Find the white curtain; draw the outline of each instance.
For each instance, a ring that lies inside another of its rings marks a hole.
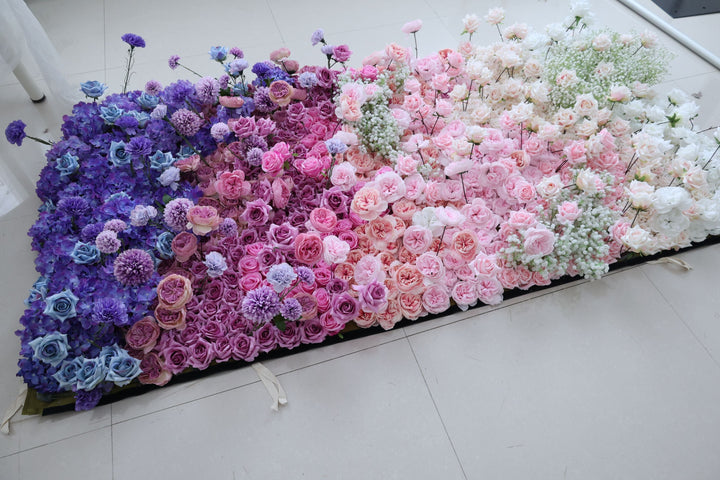
[[[10,75],[22,59],[22,53],[26,50],[35,61],[50,91],[45,93],[51,95],[55,99],[72,104],[78,100],[79,94],[71,88],[64,75],[61,68],[61,60],[56,50],[42,26],[32,13],[23,0],[0,0],[0,78],[4,78]]]

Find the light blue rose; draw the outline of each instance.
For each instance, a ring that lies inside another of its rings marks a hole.
[[[123,141],[118,142],[112,141],[109,152],[109,158],[112,163],[117,167],[127,165],[131,162],[131,158],[130,154],[125,151],[126,145]]]
[[[169,259],[173,258],[174,254],[171,247],[172,241],[176,235],[170,232],[162,232],[158,237],[155,244],[155,247],[158,252],[159,256],[164,259]]]
[[[64,290],[51,296],[50,296],[45,299],[46,307],[43,313],[59,321],[63,321],[76,316],[76,305],[79,299],[69,290]]]
[[[136,111],[131,111],[127,113],[133,117],[137,120],[139,128],[143,128],[147,125],[148,119],[149,121],[151,117],[149,113]]]
[[[118,107],[114,104],[104,107],[100,107],[101,112],[100,117],[108,124],[112,125],[124,114],[124,110]]]
[[[148,109],[149,110],[154,108],[158,105],[159,101],[159,97],[143,92],[136,100],[137,104],[144,109]]]
[[[150,158],[150,168],[154,170],[163,171],[169,167],[172,166],[175,160],[171,153],[167,152],[163,153],[162,151],[158,150]]]
[[[41,337],[36,338],[27,344],[33,349],[33,357],[45,363],[55,366],[59,365],[68,355],[68,348],[67,335],[58,332],[54,332]]]
[[[104,380],[107,372],[107,369],[100,358],[94,358],[90,359],[84,359],[80,368],[76,371],[77,384],[77,388],[88,391],[93,389]]]
[[[81,84],[81,91],[88,97],[97,99],[103,94],[108,87],[104,84],[98,81],[88,81]]]
[[[60,173],[61,177],[67,176],[71,175],[77,171],[79,167],[78,157],[73,155],[68,152],[62,156],[56,159],[56,163],[55,167]]]
[[[225,70],[230,76],[235,77],[239,76],[242,71],[249,67],[247,60],[243,59],[235,59],[225,65]]]
[[[114,382],[117,386],[124,386],[128,384],[141,373],[140,365],[141,361],[138,359],[131,357],[124,349],[120,354],[111,358],[109,362],[108,370],[106,376],[106,380]]]
[[[116,344],[103,346],[100,353],[98,357],[102,362],[105,367],[108,367],[112,358],[121,354],[126,351]]]
[[[211,48],[209,53],[212,59],[220,62],[224,61],[227,57],[228,49],[225,47],[219,46],[211,47]]]
[[[28,306],[32,303],[39,300],[44,300],[46,296],[48,289],[48,280],[45,276],[41,276],[36,281],[30,289],[30,293],[29,297],[25,301],[25,305]]]
[[[83,364],[84,359],[80,357],[77,357],[70,361],[65,360],[56,373],[51,376],[58,382],[61,390],[70,390],[77,382],[77,373]]]
[[[94,244],[85,243],[78,241],[75,245],[73,250],[70,256],[76,264],[93,264],[99,261],[101,257],[101,253]]]

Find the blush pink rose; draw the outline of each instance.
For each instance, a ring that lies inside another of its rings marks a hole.
[[[330,180],[333,185],[339,187],[341,190],[346,191],[352,188],[357,183],[356,168],[348,162],[343,162],[333,167],[333,168]]]
[[[355,193],[351,205],[351,211],[355,213],[364,220],[369,221],[378,217],[381,213],[387,209],[388,203],[382,196],[379,190],[376,188],[365,186]]]
[[[310,223],[314,229],[322,233],[327,233],[333,231],[337,223],[337,216],[333,211],[326,208],[319,207],[312,210],[310,214]]]
[[[405,263],[396,270],[394,275],[397,288],[401,293],[421,293],[423,288],[423,276],[415,265],[409,263]]]
[[[239,280],[239,286],[243,291],[248,292],[253,290],[259,287],[263,284],[263,277],[261,273],[257,272],[251,272],[243,275]]]
[[[456,233],[455,233],[452,239],[451,247],[466,261],[471,261],[475,256],[479,246],[479,241],[477,235],[471,230],[462,230]]]
[[[368,284],[374,281],[379,282],[384,282],[386,275],[381,260],[373,255],[364,255],[357,263],[354,268],[354,278],[357,284]],[[337,275],[337,267],[335,272]]]
[[[262,157],[261,166],[263,171],[272,175],[276,175],[278,173],[283,170],[284,160],[282,156],[277,152],[273,150],[268,151],[263,153]]]
[[[559,222],[565,224],[569,224],[575,221],[580,215],[582,211],[578,206],[576,202],[566,201],[558,206],[558,211],[557,218]]]
[[[433,252],[426,252],[418,257],[416,260],[416,266],[421,274],[431,280],[441,279],[445,273],[445,267],[441,259]]]
[[[549,254],[553,251],[555,239],[555,235],[551,231],[544,227],[530,227],[525,231],[524,248],[526,254],[534,258],[538,258]]]
[[[161,280],[157,286],[157,297],[161,308],[173,311],[183,309],[186,303],[192,298],[193,294],[192,285],[189,279],[183,276],[176,274],[170,274]]]
[[[502,283],[495,279],[482,279],[477,285],[477,289],[478,299],[484,303],[490,305],[495,305],[502,302],[504,289]]]
[[[453,286],[451,294],[452,298],[461,310],[467,310],[469,306],[474,306],[478,299],[477,289],[475,283],[471,281],[459,281]]]
[[[404,317],[410,320],[417,320],[424,312],[422,298],[419,294],[401,293],[398,297],[398,303],[403,316]]]
[[[433,239],[432,233],[428,228],[418,225],[414,225],[407,228],[404,233],[403,240],[403,244],[407,250],[414,254],[419,255],[427,251],[431,244]]]
[[[219,104],[227,108],[239,108],[243,106],[244,102],[243,98],[238,96],[219,96]]]
[[[350,245],[344,241],[333,235],[329,235],[322,239],[323,245],[323,260],[328,264],[344,263],[350,250]]]
[[[422,295],[423,307],[430,313],[435,314],[442,313],[450,307],[450,297],[445,287],[438,285],[431,285],[426,289]]]
[[[233,200],[250,193],[250,186],[249,182],[245,182],[245,173],[241,170],[235,170],[231,172],[226,171],[222,173],[215,182],[215,189],[222,198]]]
[[[191,228],[196,235],[205,235],[218,228],[221,221],[216,208],[209,206],[201,206],[197,205],[190,208],[187,213],[188,224],[186,228]]]

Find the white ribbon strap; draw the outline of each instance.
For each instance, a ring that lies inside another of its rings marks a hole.
[[[658,264],[667,263],[674,264],[679,266],[687,271],[693,270],[693,267],[689,264],[683,260],[670,257],[664,257],[657,260],[646,262],[649,264]]]
[[[274,411],[278,411],[280,405],[284,405],[287,404],[287,398],[286,393],[279,381],[272,372],[259,362],[256,362],[251,365],[263,383],[272,398],[273,402],[270,407]]]
[[[14,404],[9,407],[6,411],[2,419],[2,422],[0,426],[0,432],[6,435],[10,435],[10,423],[12,418],[23,408],[27,392],[27,385],[23,383]]]

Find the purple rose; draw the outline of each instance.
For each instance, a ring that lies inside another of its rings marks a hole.
[[[213,346],[216,355],[215,360],[217,363],[221,363],[227,361],[232,358],[233,348],[231,341],[228,337],[221,337],[214,341]]]
[[[342,279],[338,278],[331,278],[326,285],[326,289],[330,295],[338,295],[347,291],[348,289],[348,282]]]
[[[332,296],[331,307],[333,313],[336,318],[344,323],[346,323],[357,317],[360,311],[360,305],[358,301],[347,292],[345,292]]]
[[[230,343],[232,347],[232,358],[236,360],[242,360],[250,362],[256,358],[260,350],[260,346],[257,342],[255,338],[240,333],[230,337]],[[272,343],[274,348],[275,340],[274,335],[272,338]],[[261,331],[259,330],[256,334],[257,334]]]
[[[325,88],[330,88],[334,83],[334,77],[333,73],[330,69],[324,68],[320,68],[315,72],[317,77],[319,86]],[[334,107],[333,110],[334,113]]]
[[[172,341],[161,353],[165,361],[165,368],[173,374],[177,374],[183,371],[189,364],[189,358],[190,354],[187,348]]]
[[[190,348],[190,356],[188,361],[191,366],[200,370],[203,370],[207,368],[213,360],[215,356],[214,348],[208,341],[202,338],[198,338],[196,342]]]
[[[277,336],[279,332],[278,328],[271,322],[268,322],[259,329],[255,331],[253,337],[257,343],[261,352],[268,352],[276,347],[278,340]]]
[[[253,227],[265,225],[268,222],[271,208],[267,203],[260,199],[247,203],[246,208],[241,217],[249,226]]]
[[[348,45],[341,45],[333,47],[333,57],[336,61],[341,62],[346,62],[350,57],[352,53]]]
[[[225,285],[221,280],[215,279],[206,284],[203,290],[205,300],[214,303],[219,302],[223,298],[225,289]]]
[[[320,343],[324,340],[328,333],[325,328],[322,322],[319,318],[315,318],[302,323],[302,337],[303,343]]]
[[[288,349],[292,349],[300,345],[302,338],[302,329],[298,322],[286,322],[284,331],[278,331],[278,346]]]
[[[209,321],[200,328],[200,332],[203,338],[207,339],[208,341],[215,342],[220,338],[224,337],[226,332],[226,326],[220,322],[216,321]]]
[[[271,244],[272,242],[272,247],[281,250],[286,251],[294,249],[293,241],[298,234],[299,230],[286,222],[279,225],[274,224],[270,226],[268,233],[268,239]]]
[[[387,306],[387,288],[384,284],[374,281],[366,285],[354,286],[355,289],[359,291],[359,299],[362,310],[372,313],[379,313],[385,310]]]

